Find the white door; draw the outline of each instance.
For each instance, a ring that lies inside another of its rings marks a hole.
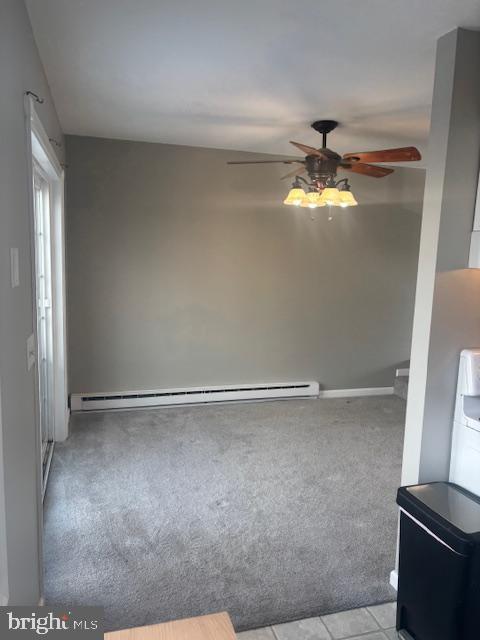
[[[50,460],[53,448],[54,432],[54,404],[53,400],[54,382],[53,337],[52,286],[51,218],[51,206],[50,187],[48,179],[39,166],[34,164],[34,211],[35,233],[35,267],[37,314],[37,352],[39,391],[39,425],[41,432],[41,454],[42,458],[44,491],[46,485]]]

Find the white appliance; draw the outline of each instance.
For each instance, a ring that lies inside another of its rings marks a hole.
[[[466,349],[461,352],[460,358],[453,429],[450,470],[450,480],[480,497],[480,349]]]

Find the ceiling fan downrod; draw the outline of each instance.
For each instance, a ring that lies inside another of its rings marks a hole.
[[[319,120],[312,123],[311,126],[313,129],[322,135],[322,148],[327,148],[327,135],[332,131],[338,126],[338,122],[333,120]]]

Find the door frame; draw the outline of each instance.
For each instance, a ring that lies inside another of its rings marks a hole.
[[[36,294],[37,348],[37,366],[39,389],[39,423],[41,435],[41,440],[43,480],[43,495],[46,488],[55,439],[54,427],[55,423],[55,408],[54,404],[55,394],[55,367],[53,345],[54,336],[55,308],[53,297],[54,262],[51,239],[51,234],[53,226],[51,201],[52,187],[52,181],[33,156],[34,219],[35,257],[35,286],[38,287]],[[46,357],[49,364],[45,371],[41,359],[42,355]],[[40,193],[42,211],[36,209],[39,205],[38,197]],[[40,244],[39,237],[40,230],[44,239]],[[45,320],[47,313],[51,314],[50,321]],[[41,314],[45,316],[43,324],[40,319]],[[42,371],[47,374],[45,380],[42,376]],[[48,307],[42,307],[48,299]],[[43,278],[43,288],[39,284]],[[48,433],[45,440],[45,427]],[[42,324],[44,331],[39,331]],[[46,418],[47,424],[42,423]]]
[[[54,376],[53,385],[54,441],[64,441],[68,436],[69,411],[68,404],[66,326],[65,259],[64,184],[64,172],[54,151],[47,134],[37,114],[31,98],[27,96],[26,100],[27,112],[27,143],[29,147],[29,180],[31,219],[31,229],[34,230],[33,190],[34,162],[39,166],[49,183],[51,211],[50,232],[52,263],[53,352]],[[33,234],[31,240],[32,262],[32,283],[33,291],[36,297],[34,239]],[[36,326],[34,333],[36,339]]]
[[[53,435],[54,442],[65,440],[68,436],[70,411],[68,404],[67,356],[66,331],[65,247],[64,194],[64,172],[35,108],[32,98],[27,93],[24,98],[27,177],[27,192],[29,212],[32,297],[32,316],[33,334],[37,345],[37,297],[35,257],[34,166],[35,161],[49,178],[51,206],[51,227],[52,279],[53,349],[54,382],[53,387],[53,412],[54,416]],[[37,496],[38,548],[40,605],[44,603],[43,594],[43,501],[44,495],[42,449],[39,417],[39,389],[38,366],[34,366],[35,384],[35,424]]]

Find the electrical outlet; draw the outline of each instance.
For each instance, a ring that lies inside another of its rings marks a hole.
[[[19,252],[18,248],[10,248],[10,256],[11,278],[11,284],[12,288],[18,287],[20,283],[19,274]]]
[[[29,372],[34,365],[36,360],[35,338],[33,333],[27,338],[27,368]]]

